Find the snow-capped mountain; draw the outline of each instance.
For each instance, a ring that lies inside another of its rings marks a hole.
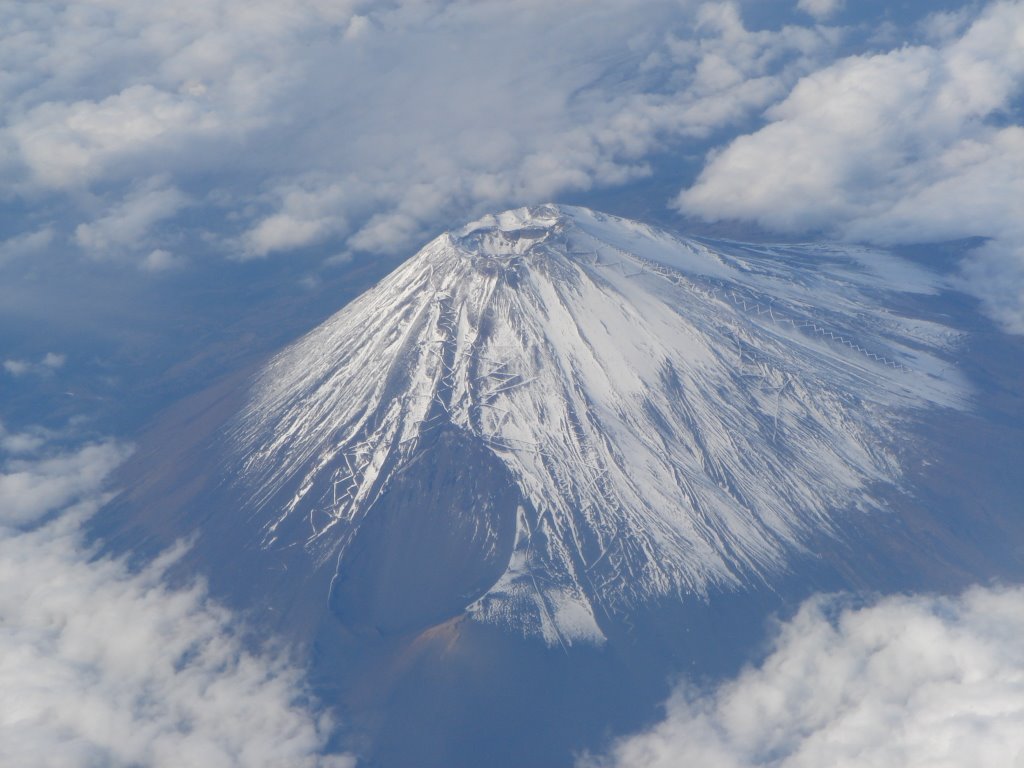
[[[304,549],[315,568],[332,571],[331,605],[343,619],[383,626],[435,621],[460,612],[562,645],[603,639],[602,622],[645,599],[739,586],[781,571],[814,531],[841,537],[845,516],[872,514],[876,486],[900,483],[899,440],[902,418],[919,408],[962,408],[970,394],[943,354],[958,338],[951,329],[895,311],[900,292],[929,293],[939,289],[936,277],[900,260],[869,249],[810,246],[757,246],[682,238],[626,220],[578,208],[547,205],[490,216],[434,240],[390,276],[274,359],[258,374],[245,408],[228,426],[235,482],[266,552]]]

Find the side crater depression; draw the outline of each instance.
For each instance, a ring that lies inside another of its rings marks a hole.
[[[843,516],[874,510],[873,486],[899,483],[901,471],[894,450],[902,420],[920,408],[963,408],[968,390],[943,356],[958,336],[938,323],[889,310],[886,302],[900,291],[925,294],[940,290],[936,277],[870,249],[817,246],[757,246],[681,238],[637,223],[577,208],[544,206],[491,216],[438,238],[371,290],[273,359],[257,377],[249,403],[229,429],[241,480],[264,549],[305,548],[313,568],[335,568],[331,607],[344,621],[397,631],[462,613],[559,644],[602,640],[601,621],[649,598],[733,588],[780,571],[813,532],[841,535]]]

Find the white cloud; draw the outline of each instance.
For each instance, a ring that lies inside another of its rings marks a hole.
[[[69,768],[92,766],[283,766],[334,768],[355,764],[350,757],[321,755],[330,724],[326,716],[313,714],[301,673],[282,648],[257,654],[248,650],[237,618],[211,601],[200,584],[175,590],[163,585],[164,572],[177,553],[169,553],[140,572],[131,572],[122,561],[99,557],[83,543],[79,525],[103,500],[102,483],[128,450],[111,440],[55,452],[47,446],[45,429],[10,434],[0,427],[0,447],[7,455],[0,467],[0,682],[0,764]]]
[[[140,266],[146,271],[153,272],[163,272],[180,268],[185,265],[186,260],[182,257],[164,249],[155,249],[148,254],[143,260]]]
[[[303,182],[286,185],[276,190],[273,197],[277,198],[276,211],[264,217],[246,233],[238,258],[263,257],[273,252],[294,249],[319,242],[329,235],[344,231],[348,225],[343,215],[346,199],[345,191],[340,184],[327,182],[322,179],[310,179]]]
[[[841,10],[844,4],[844,0],[798,0],[797,5],[798,9],[810,15],[820,21],[828,18]]]
[[[25,360],[15,359],[11,358],[4,361],[3,364],[4,369],[10,374],[14,376],[21,376],[29,372],[32,368],[32,364]]]
[[[212,132],[217,128],[218,117],[207,114],[192,96],[165,92],[147,84],[131,86],[98,102],[88,101],[65,103],[46,102],[31,109],[10,127],[8,137],[16,148],[33,182],[45,187],[69,187],[102,178],[105,172],[118,171],[116,163],[129,161],[134,156],[169,151],[175,142],[187,137]],[[126,176],[131,172],[121,169],[118,175]]]
[[[704,695],[682,687],[667,703],[666,718],[648,731],[618,741],[605,758],[586,758],[581,765],[611,768],[666,768],[690,765],[706,768],[802,768],[872,766],[876,768],[954,768],[978,764],[993,768],[1017,768],[1024,760],[1024,602],[1024,589],[974,589],[957,598],[929,597],[892,597],[866,608],[837,611],[838,606],[824,597],[807,602],[791,621],[782,626],[772,652],[760,666],[746,669],[735,679]]]
[[[29,374],[40,375],[51,375],[65,364],[67,355],[49,352],[37,363],[25,360],[12,358],[4,360],[2,364],[5,371],[12,376],[19,377]]]
[[[839,33],[826,29],[746,30],[736,4],[679,0],[542,3],[532,0],[401,0],[395,3],[272,2],[132,3],[110,0],[85,0],[70,7],[54,3],[20,4],[0,12],[0,68],[20,74],[0,82],[0,190],[27,198],[72,201],[71,207],[54,204],[61,216],[79,216],[78,242],[93,254],[129,238],[119,237],[137,179],[159,178],[165,190],[204,188],[211,206],[224,208],[220,229],[189,234],[238,258],[258,257],[333,240],[336,250],[392,251],[413,245],[449,218],[465,219],[485,209],[546,200],[570,191],[620,184],[650,173],[649,155],[680,138],[700,138],[762,109],[829,56]],[[125,201],[98,215],[83,204],[82,189]]]
[[[679,209],[712,220],[734,218],[753,219],[768,227],[796,232],[818,228],[841,238],[888,243],[916,242],[978,236],[993,238],[965,269],[966,284],[1011,331],[1024,332],[1024,219],[1020,201],[1024,199],[1024,127],[1012,120],[1014,106],[1024,93],[1024,3],[999,2],[989,5],[964,32],[936,45],[905,47],[878,55],[849,57],[801,79],[785,99],[766,111],[770,122],[757,132],[738,138],[711,157],[696,183],[678,196]],[[948,19],[947,34],[958,22]]]
[[[428,36],[385,19],[361,43],[362,60],[340,57],[333,70],[388,60],[390,73],[417,72],[414,79],[368,74],[356,77],[367,85],[313,97],[312,101],[333,103],[337,113],[358,117],[337,129],[348,140],[318,144],[318,168],[338,168],[345,198],[335,215],[352,223],[347,245],[358,250],[391,251],[410,246],[457,209],[460,217],[514,203],[543,201],[569,191],[616,185],[650,174],[647,157],[670,140],[705,137],[721,127],[744,118],[782,95],[788,85],[822,58],[837,40],[834,30],[787,27],[772,31],[746,30],[735,3],[705,3],[690,10],[660,3],[638,6],[601,2],[584,12],[575,4],[545,9],[541,20],[532,4],[523,2],[526,13],[508,14],[511,4],[494,3],[477,10],[454,3],[432,23]],[[284,231],[315,238],[326,231],[318,215],[306,221],[282,205]],[[459,55],[436,55],[454,44],[458,39]],[[610,58],[624,71],[610,74],[604,62]],[[303,140],[321,135],[322,127],[315,126]]]
[[[22,525],[36,521],[46,513],[58,508],[85,493],[95,490],[105,476],[125,458],[124,448],[108,443],[100,443],[86,446],[73,453],[63,454],[41,459],[17,459],[6,462],[0,480],[0,525]]]
[[[0,242],[0,267],[5,263],[21,257],[36,255],[52,242],[54,235],[54,230],[48,227],[38,231],[26,233]]]
[[[833,236],[887,242],[981,235],[993,238],[964,271],[967,284],[1008,327],[1021,328],[1024,263],[1020,254],[1021,143],[1018,104],[1022,82],[1021,3],[1004,2],[929,15],[912,30],[931,43],[833,61],[854,32],[820,25],[749,29],[736,2],[577,0],[553,5],[532,0],[400,0],[394,3],[271,2],[151,3],[86,0],[77,4],[23,3],[0,8],[0,70],[14,74],[0,81],[0,193],[33,205],[35,229],[0,244],[0,263],[11,254],[37,252],[67,232],[92,257],[131,252],[140,269],[156,272],[183,265],[193,245],[243,260],[324,244],[333,253],[406,250],[443,225],[492,209],[622,184],[646,176],[668,146],[679,156],[764,112],[769,124],[712,155],[700,179],[679,198],[683,211],[709,218],[746,218],[790,232],[821,228]],[[799,7],[821,20],[839,9],[838,0],[800,0]],[[160,230],[176,232],[175,243],[152,238]],[[205,215],[180,215],[200,204]]]
[[[961,34],[966,27],[972,22],[977,9],[969,6],[950,11],[940,11],[929,14],[919,22],[918,26],[925,39],[937,43],[944,43]]]
[[[124,199],[109,207],[102,216],[88,224],[81,224],[76,228],[74,237],[77,244],[96,259],[120,259],[127,252],[137,251],[147,240],[153,226],[171,217],[188,204],[188,198],[176,188],[164,185],[159,179],[152,179],[128,193]],[[157,266],[168,263],[167,257],[157,257],[155,261]],[[144,265],[153,261],[151,252]]]
[[[60,369],[66,363],[66,355],[50,352],[45,354],[41,361],[41,365],[52,370]]]
[[[319,28],[327,35],[350,14],[345,3],[307,0],[286,6],[267,0],[216,0],[206,3],[174,2],[142,4],[112,0],[89,0],[72,4],[53,2],[7,5],[0,9],[0,67],[19,74],[0,84],[6,127],[0,140],[0,154],[22,177],[19,183],[58,189],[114,179],[131,179],[170,169],[183,162],[194,167],[205,164],[211,146],[220,148],[276,116],[266,108],[297,73],[291,62],[304,34]]]
[[[344,39],[349,40],[356,39],[363,35],[368,33],[373,25],[367,17],[358,15],[353,15],[347,25],[344,34]]]
[[[20,432],[12,432],[0,421],[0,452],[9,456],[15,456],[34,453],[47,444],[53,437],[52,432],[42,427],[30,427]]]

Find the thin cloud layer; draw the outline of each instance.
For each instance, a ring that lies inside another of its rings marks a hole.
[[[105,477],[126,456],[127,448],[115,442],[98,442],[62,452],[46,451],[53,434],[38,429],[12,433],[0,428],[0,448],[4,456],[0,478],[0,765],[70,766],[280,766],[339,768],[355,764],[348,756],[320,757],[331,722],[313,713],[300,670],[290,664],[286,653],[254,653],[246,649],[236,616],[210,602],[200,584],[182,591],[164,586],[163,575],[175,552],[135,574],[120,561],[94,558],[81,540],[80,525],[104,500],[101,489]]]
[[[831,236],[882,243],[910,243],[982,236],[990,239],[964,268],[965,285],[982,299],[991,314],[1012,331],[1024,333],[1024,129],[1019,119],[1024,90],[1024,4],[1017,2],[991,3],[960,33],[954,17],[944,13],[923,26],[934,34],[951,35],[930,44],[899,48],[880,54],[848,57],[801,79],[784,100],[767,110],[768,124],[754,133],[740,137],[712,156],[697,181],[677,197],[681,211],[711,220],[750,218],[768,227],[791,232],[822,230]]]
[[[956,768],[970,765],[1017,768],[1024,758],[1024,589],[973,589],[959,598],[893,597],[866,608],[840,610],[824,597],[805,604],[793,620],[783,626],[770,656],[758,667],[748,669],[732,681],[704,696],[682,688],[668,701],[666,719],[648,731],[617,742],[607,757],[582,759],[580,768],[666,768],[689,765],[705,768],[803,768],[871,766],[878,768]]]

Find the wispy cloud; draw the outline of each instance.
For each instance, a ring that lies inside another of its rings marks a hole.
[[[315,766],[337,768],[355,763],[350,757],[321,755],[331,720],[317,713],[305,690],[302,671],[291,663],[284,649],[250,652],[239,619],[211,601],[200,584],[172,590],[163,583],[164,572],[177,553],[172,551],[137,573],[120,561],[99,557],[83,543],[80,525],[103,501],[103,482],[129,449],[114,441],[95,442],[67,450],[54,450],[47,430],[13,433],[0,429],[0,720],[0,763],[6,765],[65,766]]]
[[[16,377],[28,375],[51,375],[66,363],[66,355],[50,352],[44,355],[38,362],[14,358],[3,359],[2,366],[5,372]]]
[[[9,239],[0,242],[0,268],[6,263],[22,257],[35,255],[47,247],[54,240],[54,230],[48,227],[37,231],[30,231]]]
[[[845,58],[800,80],[786,98],[767,110],[768,124],[713,154],[697,181],[677,198],[680,210],[709,219],[751,218],[770,228],[796,232],[819,229],[834,237],[883,243],[906,243],[980,236],[992,238],[965,267],[965,285],[983,300],[991,313],[1012,331],[1024,332],[1024,133],[1018,108],[1024,91],[1024,5],[1016,1],[988,4],[961,33],[959,18],[945,13],[926,26],[935,35],[953,35],[930,44],[896,48],[890,52]]]
[[[718,689],[704,694],[682,687],[667,704],[665,719],[648,731],[618,741],[607,756],[583,759],[580,768],[667,768],[691,764],[703,768],[801,768],[871,766],[878,768],[956,768],[969,765],[1014,768],[1024,759],[1024,631],[1024,589],[975,589],[959,597],[892,597],[866,608],[841,610],[836,602],[823,597],[810,601],[781,629],[772,652],[760,666],[748,669]]]
[[[650,155],[685,137],[704,139],[718,129],[748,118],[782,96],[795,79],[827,61],[840,33],[823,27],[747,30],[736,4],[668,0],[541,3],[534,0],[355,2],[243,2],[136,4],[88,0],[71,6],[55,2],[15,5],[0,12],[0,46],[9,70],[21,73],[0,85],[0,169],[6,194],[51,202],[74,242],[92,256],[133,248],[141,264],[157,248],[144,234],[183,209],[185,197],[223,215],[212,230],[186,233],[238,259],[259,257],[333,240],[337,250],[391,251],[412,245],[450,216],[465,218],[484,209],[540,201],[568,192],[620,184],[650,173]]]
[[[177,189],[164,183],[159,179],[153,178],[134,188],[91,222],[77,225],[74,235],[74,242],[93,258],[101,260],[121,260],[129,253],[143,249],[151,243],[150,234],[154,226],[174,216],[188,204],[188,198]],[[155,249],[139,264],[143,268],[158,269],[173,264],[173,259],[168,251],[160,251],[167,255],[154,257]]]
[[[797,7],[798,9],[810,15],[819,21],[827,19],[843,8],[844,4],[844,0],[797,0]]]

